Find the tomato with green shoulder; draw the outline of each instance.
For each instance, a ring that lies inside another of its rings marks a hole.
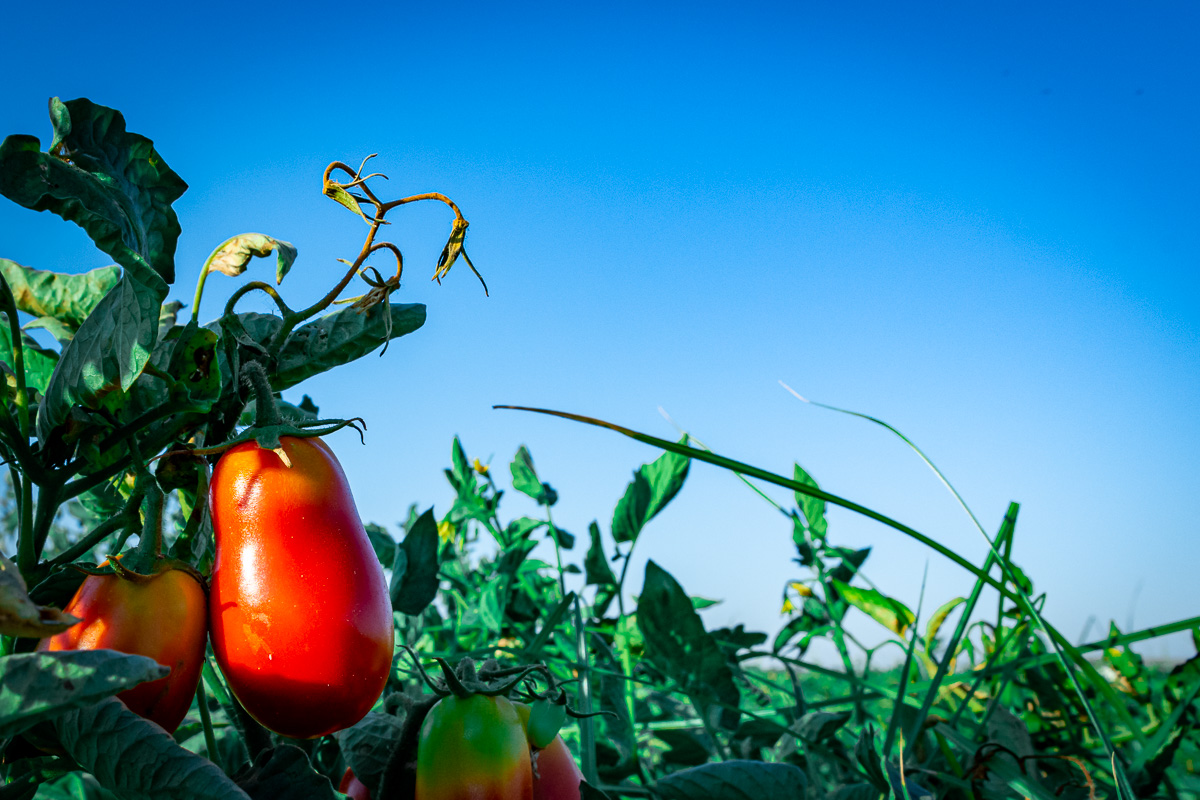
[[[169,733],[174,732],[185,716],[196,693],[202,669],[208,628],[206,595],[201,577],[185,565],[163,558],[153,574],[142,575],[123,570],[118,573],[87,575],[64,611],[83,620],[70,628],[38,643],[37,650],[49,652],[73,650],[110,649],[129,654],[146,656],[171,669],[166,677],[138,685],[117,695],[129,709],[161,726]]]
[[[416,775],[416,800],[530,800],[534,795],[530,751],[521,717],[513,703],[504,697],[475,694],[467,697],[446,696],[435,704],[424,721],[419,735]]]

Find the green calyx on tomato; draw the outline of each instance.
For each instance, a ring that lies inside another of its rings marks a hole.
[[[555,734],[546,746],[537,746],[532,735],[534,718],[539,700],[531,707],[521,703],[516,704],[518,712],[525,726],[531,751],[531,764],[533,772],[533,791],[530,800],[580,800],[581,795],[580,784],[584,777],[561,736]]]
[[[540,698],[532,704],[528,720],[528,736],[531,744],[537,748],[545,748],[557,737],[559,731],[566,720],[567,710],[565,703],[554,702],[545,698]]]
[[[363,718],[383,691],[391,668],[394,634],[391,603],[379,561],[360,521],[346,477],[329,447],[319,439],[284,436],[279,441],[288,465],[276,453],[248,440],[226,451],[214,467],[209,496],[216,547],[210,597],[213,651],[234,695],[253,718],[272,731],[292,738],[313,738],[348,727]]]

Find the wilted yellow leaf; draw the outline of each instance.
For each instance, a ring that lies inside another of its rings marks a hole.
[[[19,637],[40,638],[56,634],[79,622],[78,618],[51,607],[40,607],[33,603],[28,596],[26,584],[15,564],[0,555],[0,634]]]

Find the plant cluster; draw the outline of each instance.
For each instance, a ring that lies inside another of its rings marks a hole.
[[[384,202],[369,184],[380,177],[335,161],[323,174],[323,193],[359,216],[369,231],[358,255],[325,297],[298,311],[267,281],[243,283],[215,321],[202,325],[197,315],[209,274],[242,275],[255,257],[275,257],[278,284],[297,260],[293,244],[261,234],[241,234],[219,245],[202,267],[187,323],[169,296],[179,224],[170,204],[187,188],[145,137],[127,132],[120,113],[82,100],[50,102],[55,138],[46,152],[33,136],[9,136],[0,146],[0,193],[30,209],[51,211],[80,226],[117,265],[79,274],[47,273],[0,259],[1,454],[12,490],[0,508],[4,548],[15,547],[15,560],[0,560],[0,798],[373,798],[553,800],[629,797],[664,800],[950,798],[1198,797],[1200,655],[1168,671],[1144,663],[1131,644],[1190,629],[1200,645],[1200,617],[1076,646],[1043,618],[1044,597],[1012,558],[1019,507],[1013,503],[993,536],[970,514],[990,547],[980,566],[896,520],[826,491],[798,464],[789,478],[717,455],[689,436],[670,442],[583,416],[547,412],[626,435],[664,452],[638,469],[608,518],[576,537],[554,518],[558,495],[522,446],[502,479],[454,439],[446,476],[454,499],[444,513],[411,507],[396,531],[359,521],[347,479],[320,436],[362,421],[320,418],[314,402],[286,403],[280,393],[421,327],[425,307],[391,303],[404,269],[400,247],[377,238],[391,210],[419,199],[443,202],[455,215],[434,279],[463,257],[467,222],[450,198],[432,192]],[[665,567],[651,560],[639,577],[630,569],[637,544],[681,490],[696,461],[727,469],[774,506],[795,548],[797,574],[781,588],[782,624],[775,634],[705,624],[702,611],[715,602],[690,595]],[[868,579],[869,549],[846,548],[831,539],[828,512],[833,506],[866,516],[959,564],[977,579],[968,597],[939,598],[932,614],[889,597]],[[505,517],[500,508],[508,486],[536,503],[536,514]],[[239,300],[251,291],[268,294],[279,313],[237,312]],[[878,622],[882,645],[855,636],[852,614]],[[833,667],[809,655],[819,641],[838,657]],[[360,298],[339,299],[356,276],[368,285]],[[793,493],[783,504],[759,487],[765,483]],[[367,262],[380,256],[396,263],[388,277]],[[30,333],[39,327],[59,343],[51,348]]]

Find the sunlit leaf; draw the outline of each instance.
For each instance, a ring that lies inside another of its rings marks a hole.
[[[425,323],[426,310],[423,304],[381,304],[365,309],[345,307],[299,327],[290,334],[280,354],[278,368],[271,377],[272,387],[278,391],[283,391],[312,376],[365,356],[382,345],[389,333],[385,320],[390,312],[390,338],[394,339],[417,330]]]
[[[209,272],[215,271],[233,277],[241,275],[247,268],[249,263],[253,257],[267,257],[273,252],[277,255],[276,282],[280,283],[289,271],[297,256],[297,248],[290,243],[259,233],[247,233],[229,238],[210,256]]]
[[[29,598],[25,581],[14,563],[0,554],[0,635],[19,637],[39,638],[53,635],[63,631],[81,620],[56,608],[37,605]]]
[[[793,493],[797,504],[804,516],[808,527],[815,539],[822,540],[826,537],[828,524],[825,517],[826,509],[826,500],[797,491]],[[820,488],[815,480],[798,464],[794,464],[794,479],[798,482],[814,488]]]
[[[0,658],[0,738],[9,737],[21,732],[35,724],[71,710],[83,707],[147,681],[164,677],[169,670],[144,656],[129,655],[106,649],[73,651],[21,653]]]
[[[956,597],[944,604],[935,611],[928,622],[925,637],[926,645],[931,647],[935,639],[940,628],[952,611],[960,605],[966,602],[964,598],[960,597]]]
[[[0,146],[0,192],[21,205],[37,211],[48,210],[81,226],[99,248],[127,269],[138,270],[146,264],[168,284],[174,282],[174,252],[181,227],[171,205],[188,187],[167,165],[148,138],[127,131],[122,113],[81,98],[65,102],[53,97],[49,108],[55,134],[49,152],[41,152],[38,138],[30,136],[10,136]]]
[[[616,542],[630,542],[636,540],[643,527],[669,503],[682,487],[688,473],[690,459],[669,451],[651,463],[639,467],[614,511],[611,531]],[[686,442],[686,435],[680,442]]]
[[[67,274],[37,270],[0,258],[0,272],[10,286],[18,309],[37,317],[44,317],[56,320],[63,325],[73,334],[105,295],[120,280],[121,270],[116,266],[107,266],[77,274]],[[50,327],[45,323],[37,327]]]
[[[903,604],[873,589],[852,586],[834,579],[832,583],[840,596],[853,606],[864,612],[899,636],[904,636],[909,627],[915,620],[915,615]]]

